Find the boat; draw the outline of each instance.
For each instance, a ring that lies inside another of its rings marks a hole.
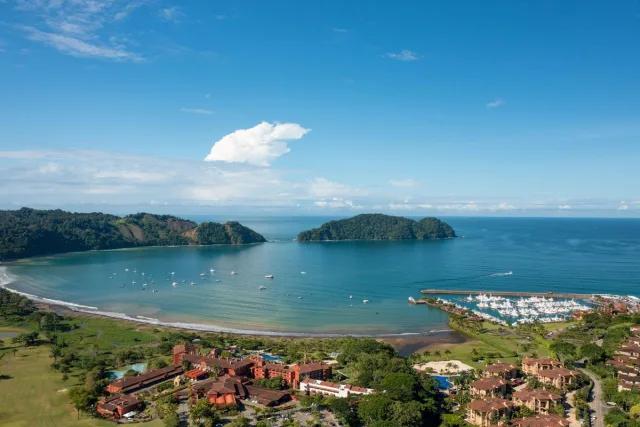
[[[212,268],[208,271],[210,271],[210,273],[214,273],[215,271],[216,270]]]
[[[196,284],[196,283],[192,281],[190,284],[191,286],[195,286]]]
[[[269,279],[273,279],[274,277],[274,275],[272,274],[268,274],[264,276],[265,278]]]
[[[353,295],[349,295],[349,299],[353,299]]]
[[[369,300],[368,299],[364,299],[363,298],[362,303],[365,304],[369,303]]]
[[[172,285],[174,288],[178,286],[178,282],[174,282],[176,281],[172,282]]]
[[[238,274],[234,271],[231,271],[230,274],[231,275],[235,275]]]
[[[306,271],[301,271],[300,274],[302,275],[306,275],[307,274]]]
[[[205,276],[205,273],[200,273],[201,278],[203,276]]]
[[[408,297],[408,302],[411,304],[416,304],[416,300],[411,296]]]
[[[260,287],[259,285],[259,290],[263,290],[268,289],[266,287],[261,285]]]

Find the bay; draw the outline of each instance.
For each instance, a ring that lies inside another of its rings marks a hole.
[[[421,288],[539,291],[565,291],[640,295],[640,219],[504,218],[443,218],[454,227],[460,238],[438,241],[297,243],[293,240],[298,232],[321,224],[329,219],[317,217],[261,217],[227,218],[196,217],[198,221],[236,219],[266,236],[269,243],[242,246],[170,247],[85,252],[37,258],[5,264],[13,281],[8,287],[34,295],[95,307],[100,310],[169,322],[197,323],[245,331],[322,334],[383,334],[426,333],[446,329],[447,315],[433,308],[407,305],[408,296],[418,296]]]

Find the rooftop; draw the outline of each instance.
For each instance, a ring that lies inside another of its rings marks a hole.
[[[471,410],[485,413],[493,411],[511,408],[514,405],[509,401],[504,399],[498,398],[491,398],[487,399],[480,399],[470,402],[469,407]]]

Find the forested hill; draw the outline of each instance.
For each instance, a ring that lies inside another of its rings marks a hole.
[[[139,213],[122,217],[100,213],[73,213],[60,210],[36,210],[28,208],[0,211],[0,261],[12,259],[74,251],[123,248],[141,246],[152,246],[202,244],[240,244],[264,242],[264,237],[252,230],[236,222],[228,222],[224,224],[209,222],[199,224],[173,216]]]
[[[442,239],[456,237],[455,231],[446,223],[436,218],[425,218],[419,221],[402,217],[379,214],[362,214],[351,218],[328,222],[317,228],[301,232],[298,236],[298,241],[324,241],[347,240],[425,240]]]

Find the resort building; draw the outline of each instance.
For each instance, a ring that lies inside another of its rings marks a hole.
[[[343,398],[347,398],[352,395],[368,395],[373,393],[374,389],[360,387],[347,384],[341,384],[319,380],[306,379],[300,382],[299,391],[307,395],[314,395],[318,394],[322,395],[326,395]]]
[[[128,414],[134,413],[142,408],[142,402],[138,400],[135,396],[129,395],[116,395],[100,400],[97,404],[96,409],[97,413],[103,417],[114,419],[114,420],[119,419]]]
[[[640,390],[640,326],[631,326],[631,337],[624,343],[623,343],[616,353],[614,358],[610,364],[616,368],[618,383],[618,390],[623,391]]]
[[[248,397],[248,394],[244,385],[241,379],[237,377],[225,377],[219,379],[216,381],[209,384],[209,390],[207,393],[207,399],[209,403],[219,408],[238,406],[238,399],[243,399]]]
[[[325,380],[331,376],[332,369],[330,365],[320,362],[316,362],[300,364],[287,365],[279,363],[267,363],[260,359],[253,364],[251,371],[253,378],[258,379],[265,379],[280,377],[290,387],[296,389],[298,388],[301,380],[306,379],[310,379]]]
[[[112,394],[119,393],[132,393],[155,385],[162,382],[175,378],[175,377],[183,374],[183,368],[180,366],[167,366],[169,367],[151,370],[140,375],[120,378],[106,386],[106,391]]]
[[[524,388],[524,389],[514,392],[512,396],[513,402],[515,406],[524,406],[538,414],[548,414],[554,405],[561,403],[562,399],[559,395],[540,389],[532,389]]]
[[[485,377],[498,377],[503,379],[508,380],[518,377],[518,369],[515,365],[508,363],[496,363],[487,366],[484,370],[482,374]]]
[[[537,377],[541,383],[545,384],[550,385],[558,389],[562,389],[574,383],[577,374],[573,371],[563,367],[555,367],[557,368],[541,370],[538,374]]]
[[[503,397],[506,395],[508,383],[504,379],[497,377],[485,377],[477,380],[471,383],[470,390],[472,395],[477,398],[494,397]]]
[[[246,388],[250,400],[263,406],[272,407],[283,404],[291,400],[291,396],[288,391],[277,390],[273,390],[251,385],[247,385]]]
[[[172,360],[174,365],[180,365],[183,360],[185,355],[197,355],[196,347],[192,343],[188,343],[178,344],[173,347],[173,358]]]
[[[489,398],[487,399],[481,399],[472,401],[468,406],[467,421],[472,424],[481,427],[488,427],[505,425],[506,423],[502,421],[502,418],[509,414],[513,404],[507,400],[499,398]]]
[[[188,379],[192,381],[196,381],[201,380],[207,377],[208,376],[207,372],[198,368],[185,372],[184,376]]]
[[[249,376],[251,373],[251,368],[257,362],[250,358],[239,359],[212,357],[214,356],[201,356],[193,354],[184,354],[181,359],[190,362],[192,366],[206,372],[212,373],[217,373],[218,375],[241,376]]]
[[[524,357],[522,363],[522,370],[525,374],[537,376],[541,372],[545,370],[550,370],[555,368],[559,368],[562,366],[560,362],[554,359],[550,358],[534,358]]]
[[[557,415],[537,415],[516,420],[511,424],[515,427],[569,427],[570,423],[568,420]]]

